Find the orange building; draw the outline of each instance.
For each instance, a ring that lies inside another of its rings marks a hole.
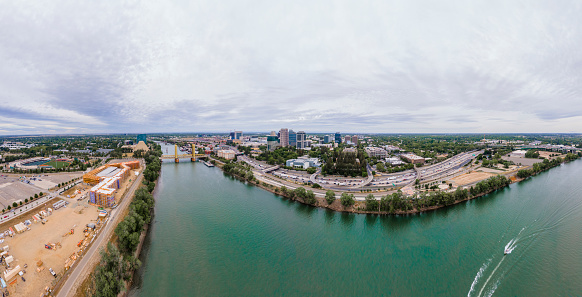
[[[94,185],[90,190],[89,194],[91,203],[106,207],[110,207],[114,205],[115,201],[115,194],[125,180],[130,174],[132,169],[136,169],[140,167],[139,161],[129,161],[131,162],[126,162],[103,165],[82,176],[83,178],[83,182],[90,185]]]

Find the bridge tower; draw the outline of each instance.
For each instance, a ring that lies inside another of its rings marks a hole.
[[[177,144],[175,144],[175,163],[179,163],[178,152]]]
[[[191,160],[192,162],[196,162],[196,147],[194,143],[192,143],[191,146],[192,151]]]

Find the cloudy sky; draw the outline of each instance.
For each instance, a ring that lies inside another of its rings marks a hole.
[[[530,132],[582,132],[582,1],[491,1],[339,1],[131,1],[0,1],[0,134],[143,132],[185,132],[270,131],[286,127],[309,132]]]

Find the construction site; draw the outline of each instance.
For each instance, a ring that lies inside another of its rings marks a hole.
[[[14,296],[49,296],[51,290],[63,280],[63,276],[83,255],[109,219],[109,211],[103,208],[114,206],[120,201],[126,191],[139,174],[140,161],[129,161],[104,165],[84,175],[83,182],[71,187],[56,198],[39,205],[32,210],[0,225],[0,291],[3,295],[10,294]]]
[[[0,230],[6,230],[0,234],[0,244],[2,251],[0,255],[0,261],[2,268],[0,283],[4,294],[8,293],[17,296],[40,296],[47,295],[63,274],[67,270],[76,262],[99,231],[100,227],[106,222],[108,213],[84,202],[76,202],[72,203],[59,199],[54,199],[33,212],[0,225]]]

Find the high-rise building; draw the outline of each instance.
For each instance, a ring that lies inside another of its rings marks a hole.
[[[353,135],[351,138],[351,142],[356,145],[358,144],[358,139],[357,135]]]
[[[230,139],[233,140],[240,139],[238,140],[242,139],[243,132],[241,131],[233,131],[235,132],[230,132]]]
[[[346,142],[351,142],[351,136],[347,135],[346,134],[344,138],[344,142],[348,143]]]
[[[289,130],[286,128],[282,128],[279,132],[279,140],[280,144],[282,147],[286,147],[289,146]]]
[[[147,143],[147,135],[145,134],[138,134],[137,136],[136,143],[140,143],[138,142],[143,141],[146,145]]]
[[[278,136],[268,136],[267,139],[267,149],[270,151],[274,151],[279,144],[279,139],[276,137]]]
[[[330,135],[324,135],[323,143],[329,143],[331,139]]]
[[[335,135],[335,142],[337,143],[341,143],[342,141],[341,137],[341,133],[340,132],[336,132]]]
[[[297,143],[297,133],[292,130],[289,130],[289,146],[296,147]]]
[[[305,149],[307,146],[307,142],[306,135],[304,131],[299,131],[296,135],[297,137],[296,149]]]

